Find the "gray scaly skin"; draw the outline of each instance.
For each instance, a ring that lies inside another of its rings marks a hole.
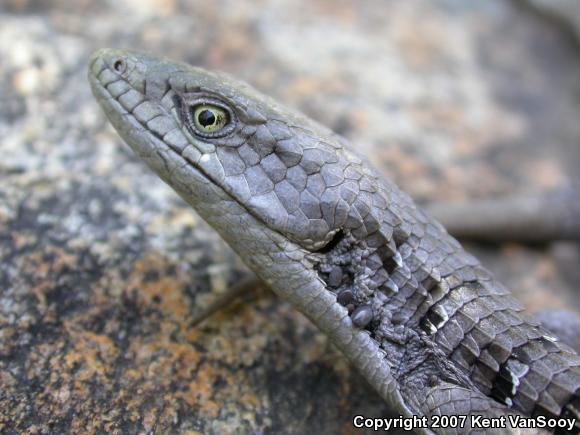
[[[414,205],[413,200],[352,152],[345,140],[301,114],[291,111],[246,85],[227,76],[131,51],[105,49],[96,52],[90,60],[89,77],[94,95],[118,132],[140,158],[212,225],[249,266],[273,290],[310,318],[338,347],[392,408],[402,415],[480,414],[490,416],[513,414],[579,417],[580,356],[522,313],[522,306],[439,224]],[[224,116],[196,118],[205,106]],[[209,133],[201,128],[219,118],[224,125]],[[467,429],[436,429],[442,433],[465,433]]]

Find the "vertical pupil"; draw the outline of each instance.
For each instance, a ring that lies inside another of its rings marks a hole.
[[[215,114],[211,111],[206,109],[201,111],[198,116],[198,121],[203,127],[207,127],[215,124],[216,120],[216,118]]]

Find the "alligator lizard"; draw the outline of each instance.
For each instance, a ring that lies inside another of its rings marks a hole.
[[[89,79],[94,94],[113,126],[139,157],[203,217],[271,289],[312,320],[327,335],[395,411],[403,416],[482,415],[489,417],[511,414],[576,419],[576,426],[564,430],[579,431],[580,356],[523,313],[523,308],[510,293],[436,221],[415,205],[409,196],[383,177],[352,150],[346,140],[303,115],[286,108],[247,85],[228,76],[132,51],[106,49],[96,52],[90,60]],[[473,429],[468,425],[464,428],[421,428],[424,433],[464,433]]]

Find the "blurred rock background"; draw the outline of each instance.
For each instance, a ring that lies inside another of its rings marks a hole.
[[[568,183],[580,176],[580,94],[579,7],[576,1],[440,0],[434,1],[276,0],[236,1],[122,0],[118,1],[4,0],[0,3],[0,433],[356,433],[351,424],[354,415],[385,416],[385,406],[320,333],[304,318],[264,289],[198,327],[191,327],[192,314],[245,273],[244,267],[219,238],[136,158],[110,128],[92,98],[84,74],[91,50],[104,46],[129,47],[228,72],[344,134],[385,173],[421,202],[538,192]],[[473,245],[469,248],[509,286],[532,312],[545,308],[580,309],[577,293],[580,278],[578,246],[562,243],[542,247]]]

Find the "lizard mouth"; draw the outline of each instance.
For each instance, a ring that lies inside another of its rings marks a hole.
[[[107,117],[118,133],[137,155],[141,157],[156,153],[161,160],[168,158],[161,153],[170,153],[175,158],[179,159],[180,164],[186,164],[194,174],[210,184],[231,200],[243,206],[240,202],[199,165],[184,156],[183,150],[165,141],[161,135],[147,127],[147,123],[138,119],[131,108],[126,107],[118,101],[120,95],[115,95],[109,88],[113,81],[107,82],[100,78],[100,74],[107,69],[111,72],[111,68],[96,55],[90,63],[88,76],[92,91],[98,102],[102,106]],[[143,93],[136,89],[123,78],[118,78],[117,82],[123,81],[129,85],[132,90],[136,90],[142,96],[142,102],[147,101],[147,97]],[[172,117],[166,111],[162,116]]]
[[[122,105],[107,87],[108,84],[99,79],[99,71],[92,66],[99,59],[94,59],[91,64],[89,76],[92,91],[100,105],[105,109],[106,116],[119,134],[138,156],[142,157],[155,152],[162,161],[168,158],[161,153],[169,153],[182,164],[186,164],[195,176],[199,177],[217,189],[230,200],[245,208],[243,203],[239,201],[198,164],[183,156],[182,150],[164,141],[162,137],[147,127],[146,123],[141,121],[129,110]],[[266,226],[263,220],[249,211],[257,219]],[[155,145],[147,145],[153,141]],[[143,101],[147,100],[143,94]],[[141,138],[146,139],[141,142]]]

